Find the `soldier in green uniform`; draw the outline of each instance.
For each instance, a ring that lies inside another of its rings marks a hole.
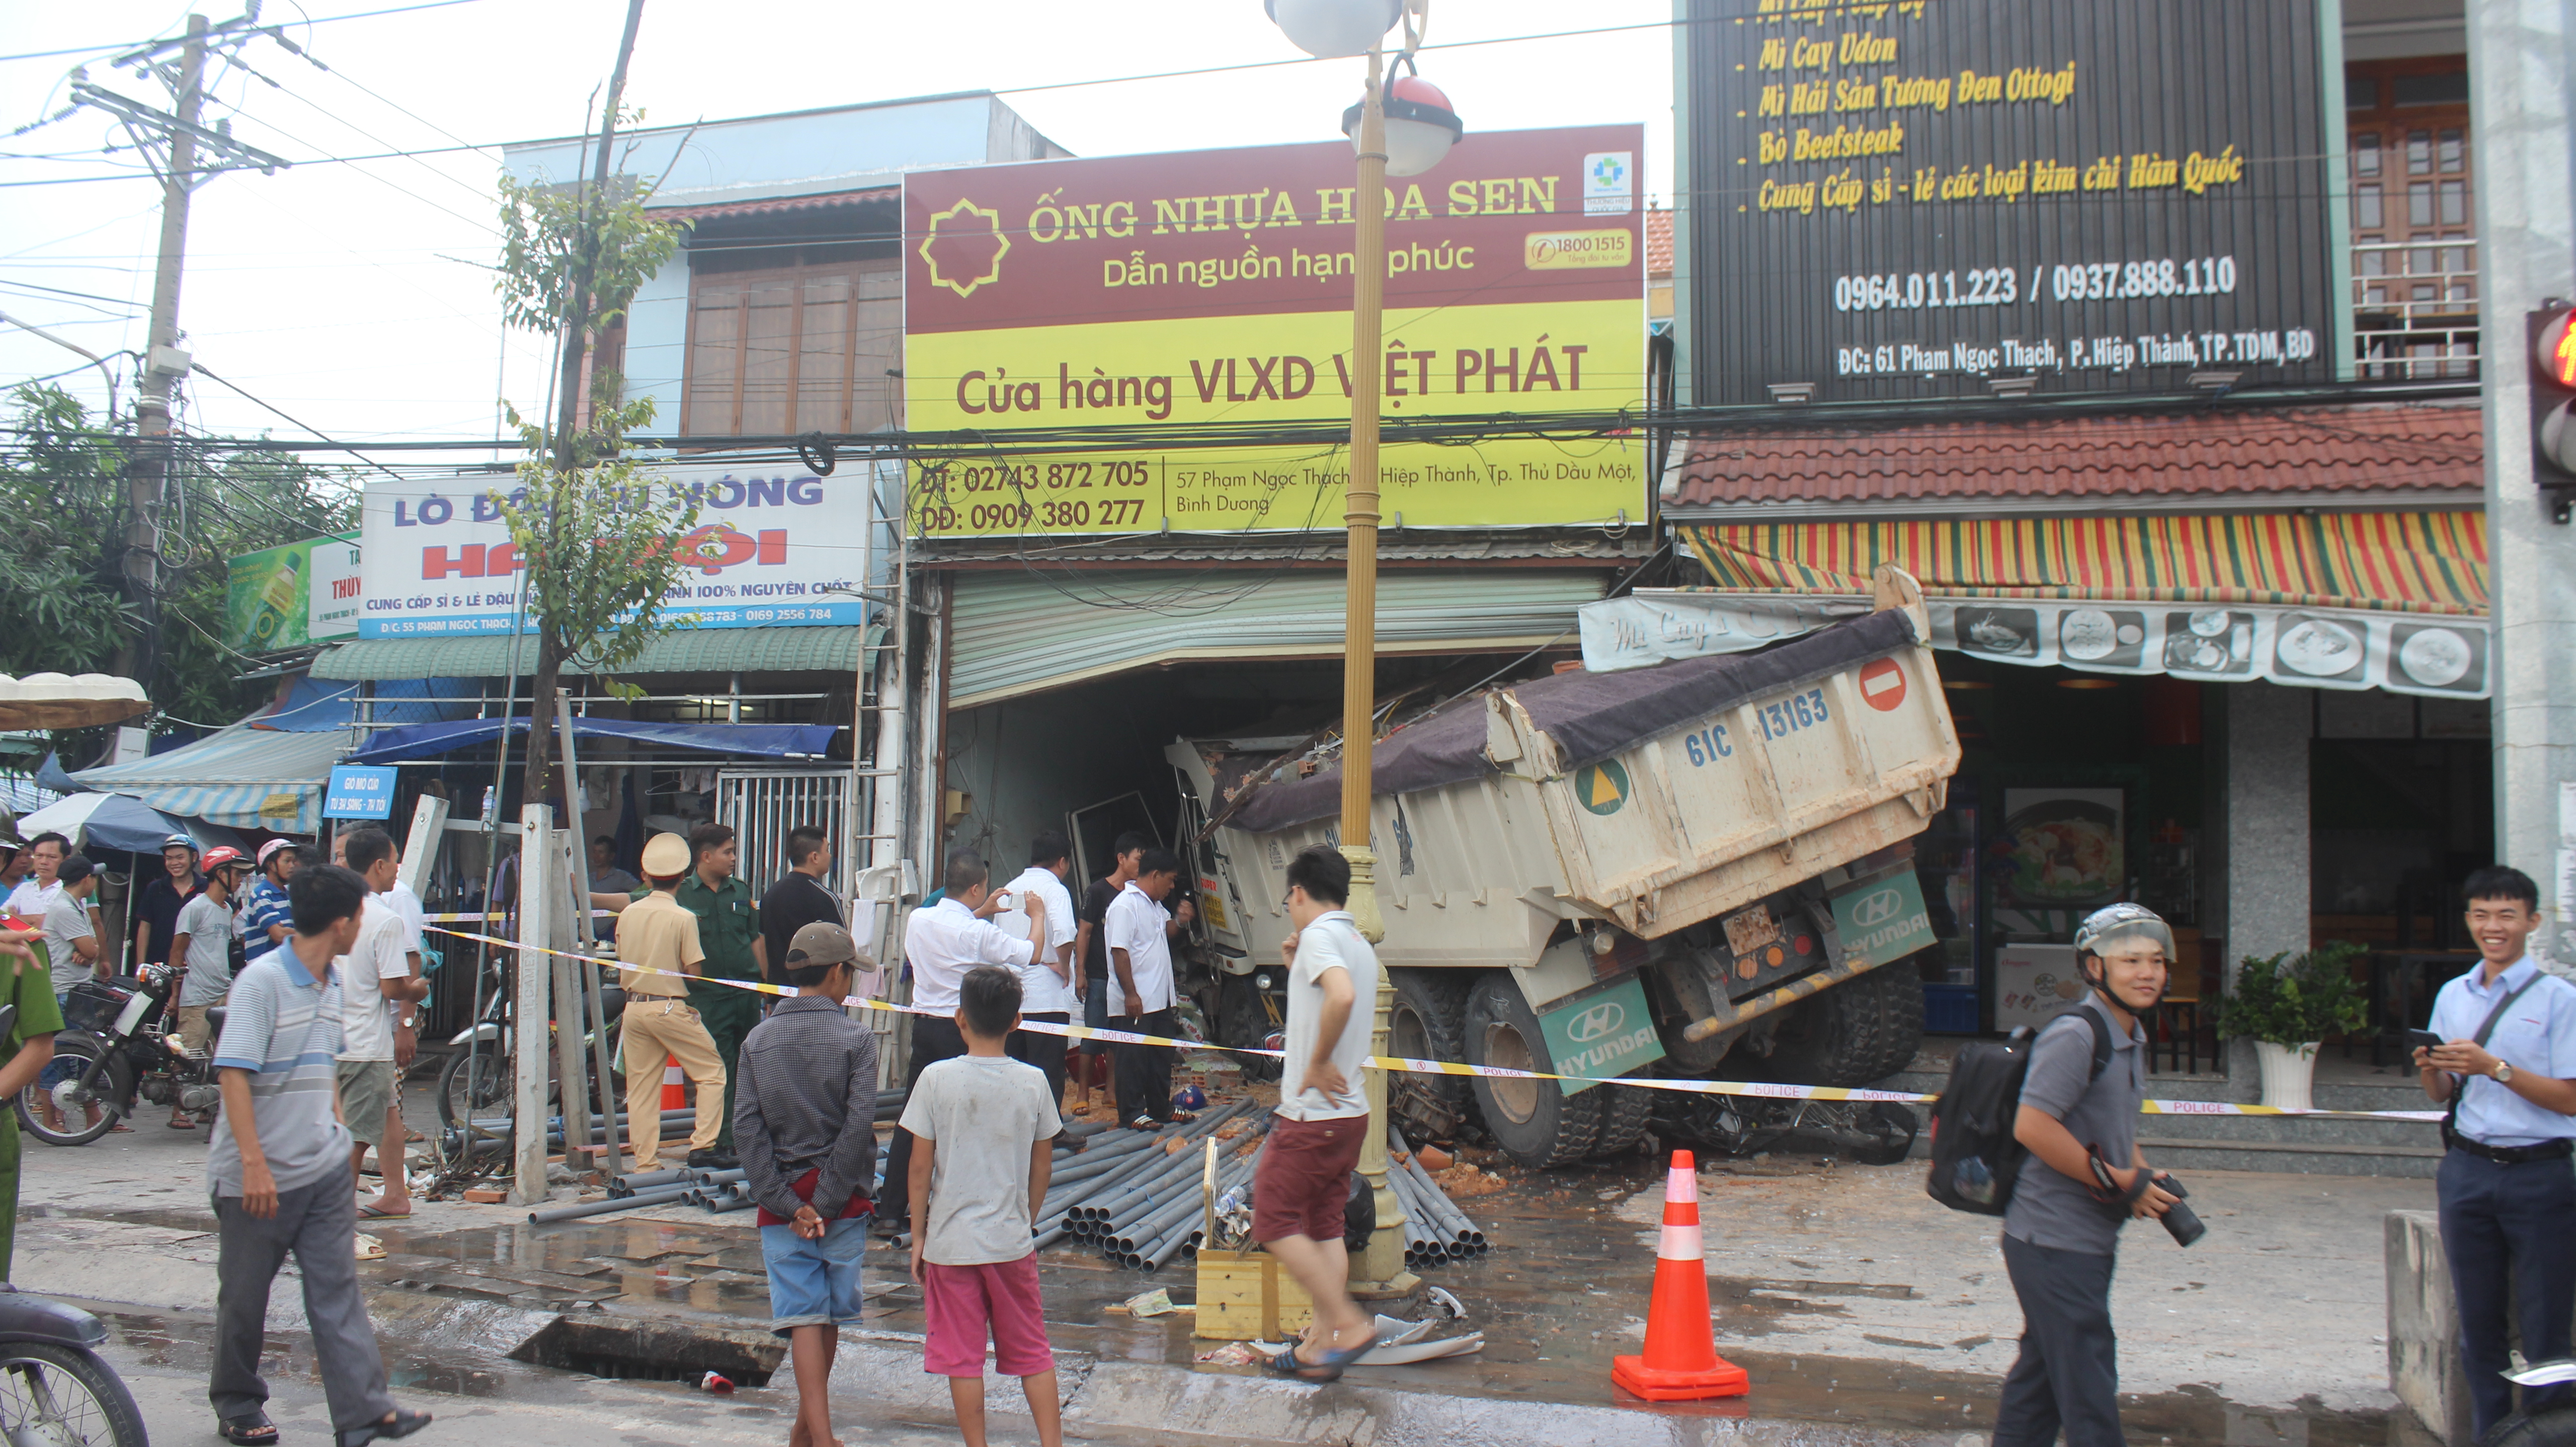
[[[690,1001],[716,1045],[726,1071],[722,1126],[715,1150],[725,1158],[719,1169],[733,1166],[735,1081],[741,1042],[763,1017],[761,993],[712,982],[720,980],[765,981],[769,975],[756,904],[747,885],[735,875],[739,846],[731,826],[712,822],[698,826],[689,835],[693,869],[676,890],[677,903],[698,917],[701,946],[706,956],[698,977],[688,983]]]
[[[0,929],[0,976],[7,980],[0,1002],[15,1006],[15,1016],[0,1047],[8,1052],[5,1063],[0,1063],[0,1100],[12,1099],[35,1080],[52,1058],[55,1034],[64,1026],[59,1004],[53,990],[40,932]],[[20,1136],[14,1112],[0,1109],[0,1282],[10,1279],[20,1179]]]

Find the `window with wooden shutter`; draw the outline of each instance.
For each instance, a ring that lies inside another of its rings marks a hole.
[[[868,432],[899,424],[898,360],[900,355],[900,262],[893,256],[810,259],[814,251],[850,252],[854,247],[800,248],[761,247],[753,256],[796,258],[783,265],[744,266],[733,256],[693,268],[681,431],[685,435],[760,435]]]

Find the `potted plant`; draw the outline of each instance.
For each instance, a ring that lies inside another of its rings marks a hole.
[[[2314,1062],[2326,1034],[2349,1034],[2363,1026],[2367,1013],[2363,989],[2353,979],[2351,965],[2364,951],[2363,946],[2337,940],[2293,956],[2285,951],[2266,958],[2245,956],[2234,984],[2216,1004],[2215,1022],[2221,1034],[2253,1041],[2261,1072],[2261,1104],[2285,1110],[2311,1111]]]

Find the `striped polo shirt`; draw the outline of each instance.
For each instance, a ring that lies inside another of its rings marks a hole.
[[[249,963],[234,979],[222,1034],[214,1054],[215,1067],[255,1072],[250,1084],[256,1134],[278,1191],[312,1185],[348,1169],[351,1138],[336,1109],[336,1057],[342,1046],[341,988],[337,973],[327,963],[319,980],[309,971],[292,940]],[[230,1129],[215,1130],[207,1164],[210,1193],[218,1197],[242,1195],[242,1160]]]

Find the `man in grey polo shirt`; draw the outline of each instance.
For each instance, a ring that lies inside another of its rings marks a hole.
[[[2175,946],[2165,922],[2143,906],[2117,903],[2088,916],[2074,936],[2079,966],[2092,990],[2083,1004],[2051,1021],[2037,1036],[2020,1099],[2015,1136],[2029,1151],[2006,1212],[2001,1250],[2026,1319],[2018,1357],[2002,1388],[1992,1447],[2050,1447],[2062,1430],[2068,1447],[2120,1447],[2124,1440],[2117,1412],[2116,1346],[2109,1301],[2119,1230],[2131,1216],[2160,1217],[2177,1199],[2158,1185],[2136,1144],[2136,1124],[2145,1089],[2144,1033],[2137,1018],[2161,999]],[[2096,1073],[2097,1041],[2108,1039],[2108,1058]]]
[[[237,1444],[274,1443],[279,1435],[263,1412],[269,1389],[259,1372],[271,1287],[290,1251],[299,1266],[305,1310],[338,1441],[343,1447],[410,1435],[429,1422],[429,1413],[396,1409],[388,1394],[386,1369],[356,1280],[355,1207],[349,1137],[337,1096],[335,1056],[342,1044],[341,982],[332,962],[355,943],[368,893],[364,881],[344,867],[326,865],[299,871],[287,888],[293,932],[281,946],[251,962],[235,979],[214,1058],[223,1102],[223,1125],[210,1146],[207,1177],[219,1228],[217,1331],[208,1391],[221,1438]]]

